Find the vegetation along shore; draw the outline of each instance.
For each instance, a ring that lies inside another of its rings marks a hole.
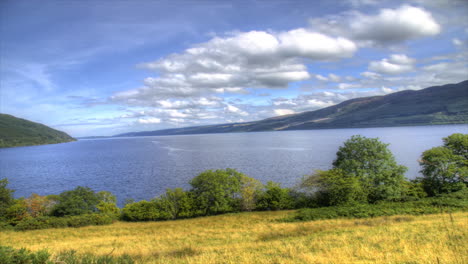
[[[453,134],[443,139],[443,145],[424,151],[420,159],[422,177],[412,180],[404,179],[405,166],[398,165],[386,145],[377,139],[353,136],[340,147],[331,170],[315,172],[307,176],[294,188],[284,188],[273,182],[264,184],[233,169],[206,171],[191,179],[189,191],[180,188],[168,189],[164,194],[149,201],[128,201],[122,209],[116,206],[116,196],[106,191],[96,192],[83,186],[57,195],[42,196],[34,194],[27,198],[14,199],[6,178],[0,181],[0,242],[0,263],[242,263],[364,263],[375,262],[408,263],[467,263],[468,249],[464,242],[468,239],[468,134]],[[74,230],[67,227],[82,227]]]

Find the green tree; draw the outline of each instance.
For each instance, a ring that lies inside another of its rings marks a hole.
[[[7,209],[14,204],[14,200],[13,195],[14,190],[9,189],[7,188],[8,182],[7,178],[5,178],[0,180],[0,220],[5,217]]]
[[[240,198],[241,182],[242,174],[233,169],[228,169],[224,170],[218,170],[214,171],[210,170],[201,173],[190,181],[196,202],[197,207],[203,215],[207,215],[218,214],[237,210],[238,200]]]
[[[110,216],[115,219],[120,215],[120,210],[118,206],[117,205],[117,197],[110,192],[106,191],[101,191],[97,193],[97,194],[99,201],[96,207],[98,211],[98,212],[109,215]]]
[[[294,202],[290,194],[290,188],[281,188],[280,184],[272,181],[269,181],[264,187],[264,191],[260,193],[258,198],[256,207],[260,210],[273,210],[292,209],[294,206]]]
[[[29,217],[31,216],[28,212],[28,207],[26,202],[22,197],[21,199],[14,200],[16,201],[6,210],[6,218],[10,221],[14,223],[16,223]]]
[[[363,189],[361,182],[359,178],[350,174],[346,174],[342,169],[333,169],[325,171],[318,170],[313,175],[305,177],[299,186],[302,188],[315,190],[315,196],[321,206],[333,206],[367,202],[367,198]]]
[[[466,188],[468,181],[468,134],[453,134],[448,137],[443,139],[444,142],[444,146],[435,147],[423,152],[420,164],[422,168],[420,172],[424,175],[422,180],[425,191],[431,196],[444,193],[454,192]]]
[[[53,210],[52,214],[56,216],[74,215],[78,215],[96,212],[97,210],[97,206],[100,200],[99,196],[92,190],[90,188],[78,186],[74,190],[66,191],[61,193],[58,198],[58,202],[55,206]]]
[[[185,192],[182,188],[177,188],[173,189],[167,189],[165,194],[161,195],[158,199],[155,199],[157,206],[160,210],[161,218],[166,219],[170,219],[185,218],[193,216],[195,214],[194,210],[194,201],[192,196],[189,192]]]
[[[347,140],[337,153],[337,158],[333,163],[334,169],[341,169],[343,173],[350,177],[354,177],[358,178],[364,191],[366,191],[365,196],[369,202],[374,202],[380,200],[400,198],[404,191],[404,174],[407,168],[397,164],[393,155],[387,147],[388,145],[381,142],[376,138],[367,138],[359,136],[352,136],[351,139]]]
[[[160,212],[157,207],[156,203],[152,201],[147,201],[143,200],[138,202],[126,204],[122,211],[122,216],[123,220],[130,221],[152,221],[160,219]]]
[[[245,175],[241,175],[240,200],[240,209],[243,211],[250,211],[255,210],[258,197],[261,191],[262,186],[261,182],[253,178],[249,177]]]

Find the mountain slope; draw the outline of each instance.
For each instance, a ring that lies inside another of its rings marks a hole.
[[[0,114],[0,147],[10,147],[21,146],[38,145],[60,143],[74,141],[76,140],[64,132],[53,129],[42,124],[33,122],[5,114]]]
[[[239,132],[312,129],[335,128],[370,127],[445,124],[455,124],[468,123],[468,80],[457,84],[451,84],[430,87],[419,91],[407,90],[383,96],[364,97],[348,100],[336,105],[317,110],[284,116],[280,116],[252,122],[214,125],[160,130],[155,131],[124,133],[116,136],[143,136],[212,133]]]

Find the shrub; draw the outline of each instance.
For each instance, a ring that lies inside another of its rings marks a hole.
[[[113,223],[113,219],[110,215],[96,214],[87,214],[83,215],[64,217],[49,217],[45,216],[41,217],[31,218],[18,222],[14,229],[18,231],[33,230],[40,229],[53,228],[76,227],[80,227],[92,225],[104,225]]]
[[[48,264],[53,262],[49,260],[50,254],[45,250],[41,250],[36,252],[32,252],[24,248],[20,249],[15,249],[10,247],[0,246],[0,263],[11,264]]]
[[[294,219],[302,221],[307,221],[324,219],[343,218],[360,218],[395,215],[405,214],[414,215],[427,214],[456,211],[468,211],[468,191],[461,191],[461,192],[436,197],[425,198],[418,201],[402,202],[382,202],[375,204],[360,204],[352,206],[340,206],[316,208],[310,208],[298,210]]]
[[[286,188],[281,188],[280,184],[270,181],[264,186],[264,192],[260,193],[258,198],[256,208],[259,210],[273,210],[292,209],[294,206],[294,202],[292,197],[290,194],[290,189]]]
[[[158,218],[164,220],[183,218],[194,216],[197,212],[194,212],[195,208],[194,200],[191,193],[183,191],[183,189],[179,188],[173,189],[167,189],[165,194],[161,195],[159,198],[154,200],[158,209],[160,214]]]
[[[154,201],[150,202],[144,200],[139,202],[131,203],[127,204],[122,210],[122,219],[128,221],[152,221],[160,219],[160,212],[157,207],[156,203]]]
[[[190,181],[194,195],[196,203],[197,209],[199,209],[202,215],[210,215],[230,212],[238,210],[241,186],[241,179],[243,175],[235,170],[229,168],[225,170],[218,170],[214,171],[210,170],[201,173]]]
[[[91,213],[98,211],[96,207],[99,202],[99,197],[94,191],[87,187],[78,186],[73,190],[63,192],[59,195],[58,202],[55,206],[52,213],[55,216],[77,215]]]

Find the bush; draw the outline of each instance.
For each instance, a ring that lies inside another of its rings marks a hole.
[[[139,202],[131,203],[127,204],[122,210],[122,219],[126,221],[152,221],[160,219],[160,212],[157,207],[156,203],[154,201],[150,202],[144,200]]]
[[[302,209],[297,212],[293,220],[306,221],[339,218],[361,218],[407,214],[412,215],[431,214],[435,213],[459,211],[468,211],[468,191],[463,191],[449,195],[445,195],[437,197],[425,198],[418,201],[404,202],[382,202],[375,204],[362,204],[351,206],[342,206]]]
[[[96,207],[100,201],[98,195],[94,191],[87,187],[79,186],[73,190],[63,192],[59,195],[58,202],[53,209],[52,215],[57,216],[61,216],[74,215],[87,214],[92,213],[97,211]]]
[[[196,214],[195,210],[195,206],[193,196],[191,193],[183,191],[183,189],[179,188],[173,189],[167,189],[165,194],[161,195],[159,198],[154,200],[158,209],[160,214],[158,218],[162,220],[165,220],[181,218],[186,218],[194,216]]]
[[[291,190],[288,188],[280,188],[280,184],[270,181],[265,185],[263,192],[258,195],[256,208],[259,210],[272,210],[293,209],[294,207],[294,200],[290,194]]]
[[[208,170],[201,173],[190,181],[196,202],[197,209],[199,209],[202,215],[209,215],[225,213],[239,210],[239,200],[241,197],[241,180],[244,175],[232,169],[223,170],[215,170],[217,171]]]
[[[0,246],[0,263],[11,264],[50,264],[57,263],[80,264],[132,264],[136,262],[128,255],[124,255],[116,257],[112,256],[98,256],[91,254],[87,254],[79,255],[73,250],[61,252],[54,257],[54,260],[51,260],[51,254],[49,254],[47,250],[42,250],[34,252],[26,249],[15,249],[11,247]]]
[[[0,246],[0,263],[11,264],[48,264],[53,262],[48,260],[51,255],[45,250],[41,250],[34,253],[26,249],[15,249],[10,247]]]
[[[96,214],[86,214],[86,215],[63,217],[49,217],[45,216],[43,217],[29,218],[18,222],[14,228],[15,230],[20,231],[41,229],[52,228],[77,227],[87,226],[92,225],[104,225],[113,223],[113,219],[110,215]]]

